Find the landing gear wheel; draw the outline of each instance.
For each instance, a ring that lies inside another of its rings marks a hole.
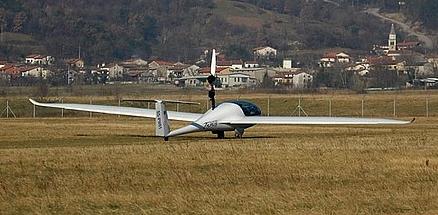
[[[164,141],[169,141],[169,137],[164,137]]]
[[[242,134],[236,133],[235,132],[235,137],[240,139],[244,136]]]
[[[244,133],[244,129],[236,129],[235,132],[235,137],[238,138],[242,138]]]
[[[224,139],[225,138],[225,134],[222,130],[221,132],[217,132],[217,135],[218,139]]]

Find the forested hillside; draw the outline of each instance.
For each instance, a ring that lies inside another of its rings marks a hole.
[[[0,5],[0,24],[2,33],[0,47],[0,58],[22,57],[31,49],[60,58],[76,57],[80,46],[82,56],[90,63],[128,58],[135,55],[143,57],[157,57],[176,60],[195,60],[203,49],[217,47],[227,51],[229,55],[236,55],[250,58],[249,50],[255,46],[268,45],[274,46],[282,52],[298,49],[317,49],[331,47],[341,47],[366,50],[374,43],[385,39],[388,26],[349,6],[338,7],[321,1],[291,0],[245,0],[238,1],[220,0],[57,0],[1,0]],[[419,12],[424,9],[412,9],[412,15],[424,20],[423,14]],[[429,1],[436,5],[434,0],[420,0],[425,4]],[[437,13],[426,16],[432,20]],[[368,2],[375,4],[380,3],[376,0]],[[428,26],[430,22],[425,21]]]
[[[335,2],[342,6],[346,6],[359,7],[363,6],[372,7],[376,7],[381,8],[388,11],[400,11],[405,13],[413,20],[422,22],[428,28],[438,29],[438,1],[436,0],[363,0],[333,0],[330,2]],[[290,14],[297,15],[301,12],[301,8],[306,6],[302,0],[239,0],[239,1],[251,3],[260,7],[271,10],[275,10],[282,13],[286,13]],[[312,1],[315,2],[323,2],[321,1]]]

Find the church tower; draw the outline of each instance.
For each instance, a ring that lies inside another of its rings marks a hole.
[[[388,42],[389,51],[396,51],[397,49],[397,38],[394,26],[394,24],[392,24]]]

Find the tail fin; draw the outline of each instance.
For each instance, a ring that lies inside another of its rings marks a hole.
[[[170,131],[170,129],[168,121],[168,117],[164,102],[162,101],[156,101],[155,108],[156,106],[156,136],[158,136],[166,138]]]

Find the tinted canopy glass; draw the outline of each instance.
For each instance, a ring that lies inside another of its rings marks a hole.
[[[259,116],[261,115],[261,111],[259,107],[258,108],[255,104],[245,101],[230,101],[228,102],[236,104],[240,106],[246,117],[247,116]]]

